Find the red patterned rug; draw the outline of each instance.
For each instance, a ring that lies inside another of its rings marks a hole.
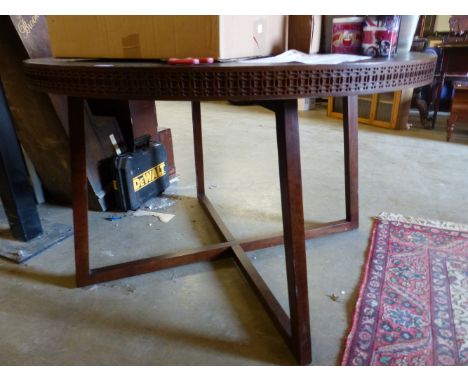
[[[352,328],[348,337],[342,365],[468,365],[468,225],[432,221],[384,213],[375,220],[366,268],[353,320]]]

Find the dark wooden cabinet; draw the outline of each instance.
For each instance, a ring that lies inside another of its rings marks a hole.
[[[455,126],[458,120],[468,121],[468,82],[455,82],[454,87],[452,100],[450,112],[450,116],[447,121],[447,142],[451,139]]]
[[[444,84],[449,81],[468,81],[468,41],[461,41],[463,42],[443,43],[439,46],[442,55],[441,62],[441,68],[440,72],[436,77],[436,93],[434,101],[434,112],[432,122],[432,128],[434,128],[437,119],[437,115],[440,107],[440,100]]]

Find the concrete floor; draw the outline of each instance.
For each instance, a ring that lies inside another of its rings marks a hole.
[[[68,239],[20,266],[0,259],[0,365],[294,365],[295,361],[235,265],[229,260],[196,264],[79,289],[74,288],[73,240]],[[356,300],[373,216],[384,210],[428,218],[468,223],[468,131],[459,129],[452,143],[446,143],[442,122],[437,130],[392,131],[364,126],[359,127],[360,226],[358,230],[307,241],[313,365],[333,365],[338,364]],[[258,107],[241,107],[220,103],[203,103],[202,107],[205,143],[207,191],[235,236],[245,238],[281,231],[281,220],[277,160],[273,114]],[[219,239],[194,199],[194,179],[190,103],[158,102],[159,125],[172,128],[176,162],[180,180],[172,185],[165,195],[176,203],[162,211],[176,215],[168,224],[151,217],[126,217],[116,223],[105,220],[109,213],[90,213],[92,266],[94,267],[215,242]],[[305,218],[310,223],[344,218],[343,151],[341,121],[327,118],[323,108],[300,113]],[[283,248],[277,247],[248,254],[282,305],[287,309],[287,299]],[[71,225],[71,212],[69,208],[48,205],[40,207],[41,217]],[[331,294],[339,296],[337,302],[330,299]]]

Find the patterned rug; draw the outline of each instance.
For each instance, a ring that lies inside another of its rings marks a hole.
[[[425,220],[393,214],[382,213],[374,224],[366,269],[355,311],[352,328],[347,340],[342,365],[468,365],[468,225]]]

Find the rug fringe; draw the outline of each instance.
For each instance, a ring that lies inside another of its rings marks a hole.
[[[394,221],[411,224],[415,224],[427,226],[436,228],[443,229],[458,231],[468,232],[468,224],[464,224],[458,223],[427,219],[419,217],[405,216],[401,214],[398,214],[386,212],[383,212],[379,214],[377,218],[381,220]]]

